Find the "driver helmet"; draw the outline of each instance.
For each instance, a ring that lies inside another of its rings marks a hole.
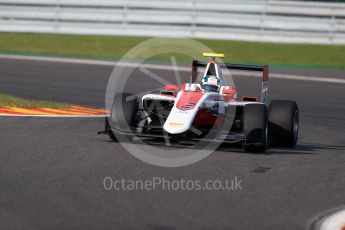
[[[215,76],[209,75],[205,75],[202,80],[202,87],[204,90],[204,92],[219,92],[219,85],[220,81]]]

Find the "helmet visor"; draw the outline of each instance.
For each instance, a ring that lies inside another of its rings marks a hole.
[[[206,84],[204,87],[204,91],[207,92],[218,92],[218,86]]]

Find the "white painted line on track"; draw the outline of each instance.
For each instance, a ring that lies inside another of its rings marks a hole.
[[[0,114],[0,117],[42,117],[59,118],[104,118],[107,116],[105,115],[38,115],[20,114]]]
[[[85,59],[71,58],[51,57],[30,56],[22,55],[14,55],[0,54],[0,58],[6,59],[17,60],[39,61],[48,62],[67,63],[83,64],[96,65],[115,66],[116,63],[112,61],[94,60]]]
[[[137,63],[118,63],[114,61],[95,60],[81,59],[71,58],[49,57],[28,56],[18,55],[10,55],[0,54],[0,58],[6,59],[19,60],[38,61],[53,62],[62,63],[83,64],[92,65],[111,66],[115,67],[117,65],[125,67],[142,67],[150,69],[163,70],[168,70],[172,71],[176,70],[174,66],[166,65],[153,64]],[[299,75],[277,74],[270,74],[270,78],[279,79],[296,80],[318,82],[343,84],[345,84],[345,79],[335,78],[330,78],[318,77]],[[180,71],[190,72],[190,67],[180,66],[176,69]],[[256,75],[250,75],[246,77],[257,77]]]
[[[71,58],[49,57],[28,56],[20,55],[8,55],[0,54],[0,58],[6,59],[19,60],[37,61],[50,62],[64,63],[79,64],[95,65],[106,66],[111,66],[116,67],[114,66],[118,65],[126,67],[138,67],[138,66],[147,68],[151,69],[166,70],[174,70],[174,66],[164,65],[155,64],[133,63],[127,63],[123,62],[119,63],[115,61],[97,60],[83,59]],[[190,71],[190,67],[181,67],[181,66],[177,68],[180,71]]]
[[[338,212],[334,214],[333,214],[326,219],[325,220],[321,225],[320,228],[320,230],[341,230],[345,229],[345,210],[343,210]]]

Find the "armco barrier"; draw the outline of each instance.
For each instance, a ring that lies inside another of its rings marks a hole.
[[[207,38],[212,39],[224,39],[254,41],[298,43],[334,44],[345,44],[345,3],[332,3],[260,0],[251,1],[219,0],[176,0],[172,1],[162,0],[39,0],[0,0],[0,31],[9,32],[57,33],[78,34],[120,35]]]

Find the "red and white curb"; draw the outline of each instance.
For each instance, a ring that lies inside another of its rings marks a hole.
[[[105,117],[107,113],[108,112],[104,109],[100,109],[84,107],[82,106],[73,105],[67,108],[35,108],[37,107],[28,108],[12,107],[0,108],[0,116],[23,117]]]
[[[52,118],[103,118],[107,116],[105,115],[39,115],[21,114],[0,114],[0,117],[35,117]]]

